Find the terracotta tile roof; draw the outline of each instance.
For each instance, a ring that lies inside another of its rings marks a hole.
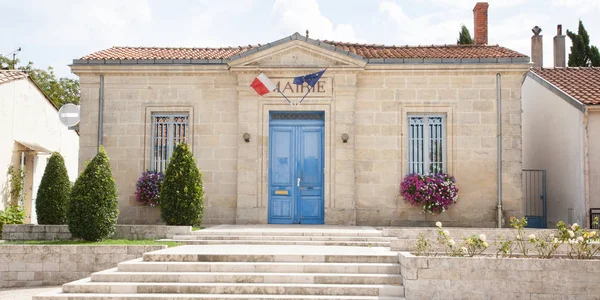
[[[526,58],[527,56],[518,52],[500,46],[450,45],[408,46],[394,46],[359,44],[326,41],[322,42],[353,53],[368,59],[389,58],[503,58]],[[252,49],[260,48],[262,45],[251,45],[246,46],[219,48],[171,48],[149,47],[114,47],[96,52],[82,57],[82,60],[105,60],[162,59],[227,59]]]
[[[600,105],[600,67],[569,67],[565,68],[554,68],[532,69],[533,72],[552,84],[557,87],[570,96],[587,105]]]
[[[518,52],[496,45],[483,45],[479,46],[471,45],[436,45],[414,46],[392,46],[368,44],[342,43],[343,42],[324,41],[327,43],[339,48],[349,51],[366,58],[505,58],[528,57]]]
[[[20,79],[27,78],[27,73],[23,71],[13,70],[0,70],[0,84]]]
[[[120,47],[116,46],[111,48],[103,50],[85,56],[80,59],[99,60],[104,59],[111,60],[122,59],[120,60],[133,59],[225,59],[244,52],[258,46],[246,46],[222,48],[172,48],[150,47]]]

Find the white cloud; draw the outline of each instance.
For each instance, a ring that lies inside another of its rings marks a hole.
[[[461,24],[467,25],[472,23],[471,19],[458,15],[446,12],[440,12],[417,16],[411,16],[406,13],[404,7],[392,1],[381,1],[379,7],[379,11],[395,24],[396,31],[394,35],[397,37],[398,44],[420,45],[429,44],[455,44]],[[449,15],[456,17],[452,19],[448,18]]]
[[[352,24],[340,24],[334,25],[327,17],[323,15],[316,0],[276,0],[273,7],[271,17],[275,26],[282,35],[290,35],[296,32],[305,35],[305,31],[309,29],[309,37],[316,39],[324,39],[348,42],[365,42],[357,36]]]

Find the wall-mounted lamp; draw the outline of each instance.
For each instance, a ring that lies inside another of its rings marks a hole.
[[[342,138],[343,143],[347,143],[348,139],[349,139],[349,135],[345,133],[341,135],[341,140]]]
[[[243,136],[243,138],[247,144],[250,140],[250,136],[251,137],[249,133],[244,133]]]

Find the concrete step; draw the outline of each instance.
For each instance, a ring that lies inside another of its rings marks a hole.
[[[258,272],[265,273],[269,272],[280,273],[340,273],[369,274],[399,274],[399,263],[311,263],[265,262],[143,262],[141,258],[129,261],[118,264],[118,271],[129,272]]]
[[[397,239],[396,237],[366,236],[308,236],[300,235],[296,236],[290,235],[287,236],[283,235],[240,235],[216,234],[207,235],[192,234],[190,235],[177,235],[173,236],[173,239],[182,240],[273,240],[278,241],[282,240],[291,241],[364,241],[389,242],[390,240]]]
[[[159,241],[171,241],[189,245],[232,245],[230,244],[239,245],[313,245],[336,246],[347,246],[370,247],[390,247],[391,245],[390,241],[384,242],[358,241],[312,241],[276,240],[204,240],[193,240],[181,239],[163,239]]]
[[[158,283],[154,282],[149,283],[141,282],[92,282],[89,277],[88,278],[63,285],[63,293],[97,293],[110,294],[114,293],[123,294],[162,294],[166,293],[177,294],[244,294],[297,295],[322,295],[363,296],[385,296],[389,297],[398,296],[404,296],[404,290],[402,286],[398,285],[365,285],[327,284],[268,283],[168,283],[162,282]]]
[[[118,272],[116,268],[91,274],[91,282],[124,282],[165,283],[276,283],[325,284],[368,284],[391,285],[402,285],[402,277],[398,274],[354,274],[310,273],[306,274],[300,273],[257,273],[223,272],[216,273],[206,272],[154,272],[150,273],[146,272]]]
[[[188,262],[303,262],[342,263],[398,263],[398,254],[385,247],[370,247],[328,246],[270,245],[238,245],[235,247],[225,247],[218,245],[207,245],[202,247],[196,246],[183,246],[145,253],[142,260],[149,262],[169,261]]]
[[[326,295],[283,295],[235,294],[107,294],[89,293],[85,294],[63,293],[61,289],[34,296],[31,300],[85,300],[89,299],[102,300],[190,300],[219,300],[223,299],[230,300],[278,300],[282,299],[311,300],[401,300],[405,298],[401,297],[365,296],[342,296],[336,295],[332,296]]]
[[[349,227],[341,226],[295,225],[279,225],[257,226],[247,226],[243,227],[232,225],[222,225],[192,232],[192,235],[245,235],[284,236],[346,236],[379,237],[383,237],[383,231],[370,227],[357,227],[349,229]]]

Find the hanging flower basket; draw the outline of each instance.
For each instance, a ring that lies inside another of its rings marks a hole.
[[[427,213],[438,214],[447,210],[451,204],[456,203],[459,191],[456,186],[456,182],[454,177],[444,173],[427,175],[410,174],[405,177],[401,184],[401,194],[405,201],[415,206],[422,207],[422,210]]]
[[[136,198],[137,202],[144,205],[148,205],[153,207],[160,206],[159,197],[160,189],[162,185],[164,178],[163,173],[154,171],[145,171],[142,175],[138,180],[136,186]]]

